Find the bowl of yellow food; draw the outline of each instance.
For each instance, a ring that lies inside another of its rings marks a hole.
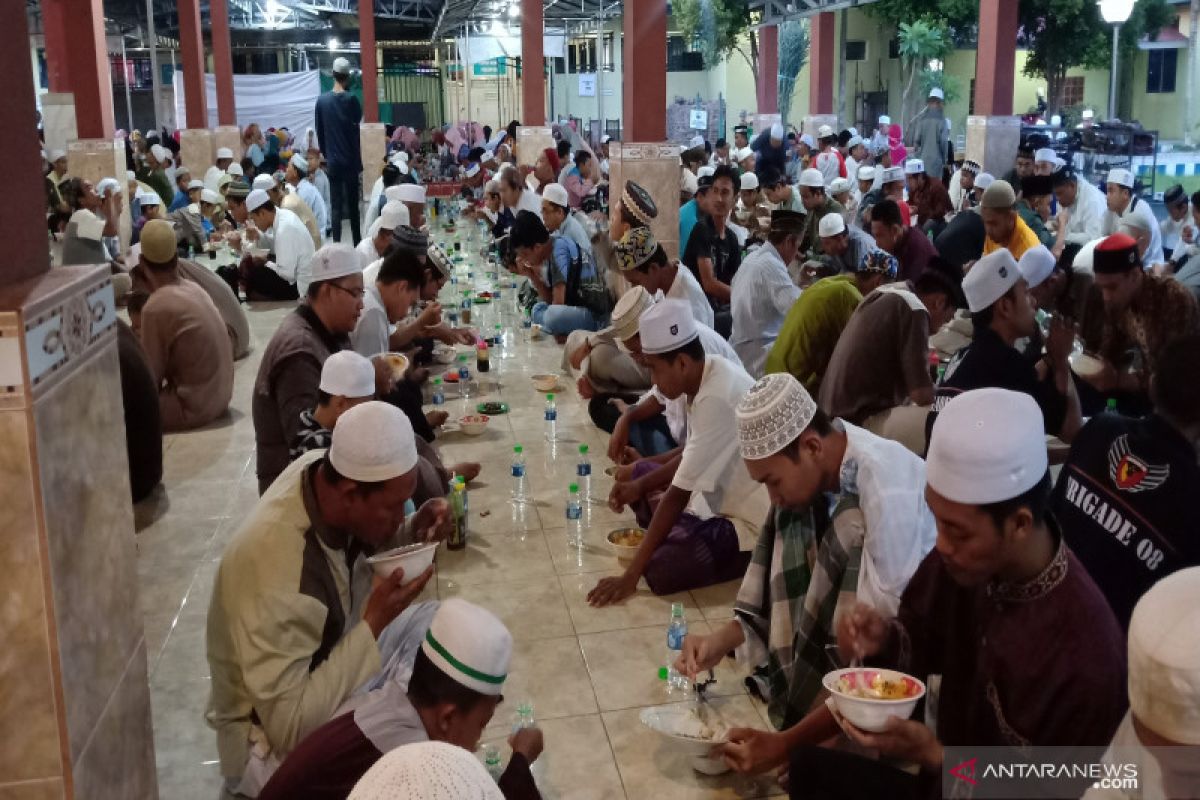
[[[408,369],[410,364],[409,358],[403,354],[392,352],[380,354],[379,358],[390,368],[393,381],[398,381],[404,376]]]
[[[403,568],[404,572],[401,584],[406,585],[423,573],[432,564],[438,544],[437,542],[421,542],[389,550],[368,558],[368,562],[377,576],[387,578],[399,568]]]
[[[920,680],[896,671],[864,667],[853,667],[826,673],[822,682],[841,716],[860,730],[879,733],[885,729],[888,718],[894,716],[906,720],[912,713],[917,703],[925,695],[925,685]]]
[[[558,382],[558,377],[553,374],[538,374],[532,376],[531,379],[536,390],[540,392],[553,392],[557,388]]]
[[[636,554],[646,534],[642,529],[635,527],[628,527],[614,530],[609,532],[606,537],[609,547],[619,560],[625,561],[632,560]]]

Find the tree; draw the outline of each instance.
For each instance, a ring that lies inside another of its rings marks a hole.
[[[948,31],[941,23],[924,17],[911,23],[903,22],[899,23],[899,52],[901,59],[904,84],[901,103],[901,120],[911,120],[918,113],[920,102],[927,94],[928,88],[924,89],[919,96],[914,95],[913,88],[917,85],[931,86],[933,81],[929,78],[931,72],[940,73],[940,69],[930,69],[931,62],[943,60],[954,47]]]
[[[779,104],[781,119],[787,122],[797,77],[807,59],[809,46],[808,19],[786,21],[780,25],[779,36],[779,74],[778,78]],[[1193,0],[1199,4],[1200,0]]]
[[[699,40],[706,68],[713,68],[736,52],[740,53],[750,66],[755,84],[757,97],[759,76],[758,40],[752,25],[751,13],[746,0],[673,0],[671,5],[673,17],[685,39],[691,41]]]

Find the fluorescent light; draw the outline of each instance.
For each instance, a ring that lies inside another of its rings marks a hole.
[[[335,37],[331,37],[328,41],[328,48],[331,50],[335,50],[339,48],[340,44],[339,40]]]

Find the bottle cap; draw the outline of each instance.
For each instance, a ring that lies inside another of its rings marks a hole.
[[[1108,398],[1106,404],[1106,409],[1116,409],[1117,405],[1117,400],[1114,398]]]
[[[442,382],[441,378],[434,378],[433,383],[436,386],[441,384]]]
[[[569,486],[569,492],[574,493],[578,492],[578,485],[572,482]]]
[[[658,680],[667,680],[668,676],[668,671],[667,667],[663,666],[658,668]]]
[[[589,451],[589,447],[585,444],[581,444],[579,447],[579,452],[582,454],[587,454]]]
[[[546,396],[547,401],[553,401],[555,397],[556,396],[552,393],[548,393]]]
[[[671,606],[671,610],[672,616],[683,616],[684,610],[684,604],[681,602],[673,602]]]
[[[519,444],[514,446],[513,451],[514,449],[514,453],[518,453],[518,454],[523,452],[523,447]]]
[[[466,360],[466,356],[465,354],[461,354],[457,356],[457,360],[461,362],[465,362]]]

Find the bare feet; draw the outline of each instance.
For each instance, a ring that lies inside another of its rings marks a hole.
[[[450,470],[453,475],[462,475],[468,484],[477,477],[481,471],[481,464],[473,462],[461,462],[451,466]]]

